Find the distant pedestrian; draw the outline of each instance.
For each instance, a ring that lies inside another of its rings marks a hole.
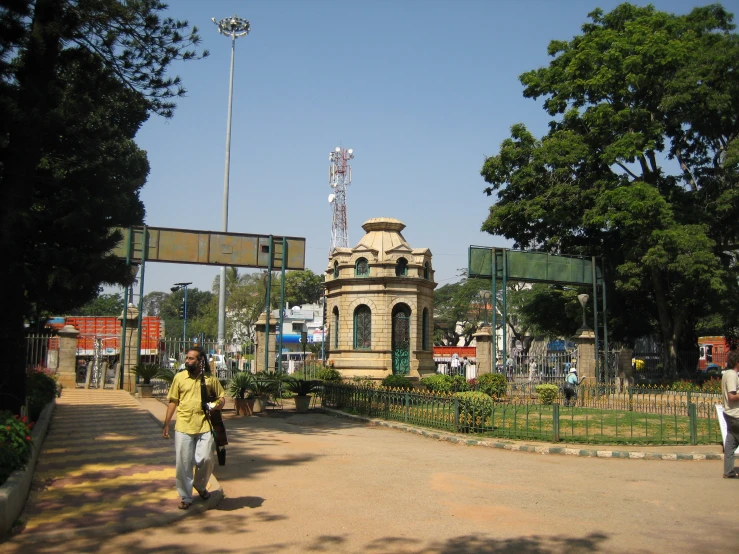
[[[727,361],[727,368],[722,377],[722,391],[724,412],[724,416],[727,426],[727,433],[724,448],[724,463],[723,478],[738,478],[739,476],[735,467],[735,452],[739,444],[739,393],[737,392],[739,388],[738,380],[739,364],[739,351],[733,350],[728,354]]]
[[[187,370],[176,374],[168,394],[169,403],[167,409],[162,434],[163,438],[169,438],[169,425],[176,410],[177,413],[175,428],[176,484],[181,499],[179,509],[187,510],[193,502],[193,486],[204,501],[210,497],[207,485],[214,468],[214,458],[215,442],[205,410],[221,410],[225,403],[225,393],[219,381],[209,371],[206,352],[200,347],[191,347],[185,356],[185,366]],[[204,381],[209,397],[216,398],[213,402],[203,403],[200,383]]]
[[[565,406],[573,405],[574,406],[577,399],[577,388],[580,383],[578,380],[577,370],[574,368],[570,368],[568,374],[566,378],[564,387],[565,401]]]
[[[536,360],[532,358],[529,364],[529,374],[528,378],[529,382],[533,381],[536,377],[537,371],[537,365]]]
[[[514,366],[514,362],[510,355],[508,355],[505,363],[506,371],[508,378],[510,378],[513,376]]]

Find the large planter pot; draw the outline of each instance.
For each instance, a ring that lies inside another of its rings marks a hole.
[[[235,407],[235,411],[237,415],[246,416],[252,415],[253,409],[253,399],[243,399],[235,398],[234,401]]]
[[[141,383],[138,384],[139,396],[141,398],[153,398],[153,384],[145,384]]]
[[[259,413],[264,411],[265,403],[266,405],[265,398],[261,397],[255,397],[255,398],[251,400],[253,401],[253,405],[252,409],[253,413]]]
[[[310,396],[305,396],[295,395],[294,398],[297,413],[308,413],[309,409],[311,398]]]

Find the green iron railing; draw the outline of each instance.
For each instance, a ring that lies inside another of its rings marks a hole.
[[[366,387],[346,384],[328,384],[324,385],[323,404],[328,407],[368,416],[454,432],[469,433],[489,437],[557,442],[627,444],[683,444],[687,445],[721,443],[721,435],[714,406],[721,401],[719,394],[630,389],[620,393],[610,386],[580,387],[575,406],[565,406],[556,401],[551,404],[540,404],[534,392],[510,388],[504,399],[469,400],[448,394]]]

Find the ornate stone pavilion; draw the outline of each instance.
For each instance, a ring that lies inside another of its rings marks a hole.
[[[400,220],[389,218],[373,218],[363,224],[365,235],[354,248],[335,248],[330,255],[326,276],[327,304],[327,344],[329,361],[346,377],[359,376],[381,379],[392,373],[418,378],[435,371],[433,359],[433,292],[436,285],[433,279],[432,254],[428,248],[411,248],[401,233],[405,226]]]

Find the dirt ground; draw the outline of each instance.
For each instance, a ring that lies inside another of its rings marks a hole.
[[[32,536],[20,536],[0,546],[2,552],[21,553],[91,552],[110,553],[236,553],[265,554],[298,552],[460,554],[578,552],[692,552],[733,551],[736,547],[737,518],[734,499],[739,491],[739,481],[721,479],[722,461],[655,461],[587,458],[526,453],[459,445],[318,413],[302,415],[277,411],[265,417],[228,418],[229,441],[227,465],[215,469],[226,496],[217,508],[199,516],[190,517],[166,527],[146,529],[112,537],[41,542]]]

